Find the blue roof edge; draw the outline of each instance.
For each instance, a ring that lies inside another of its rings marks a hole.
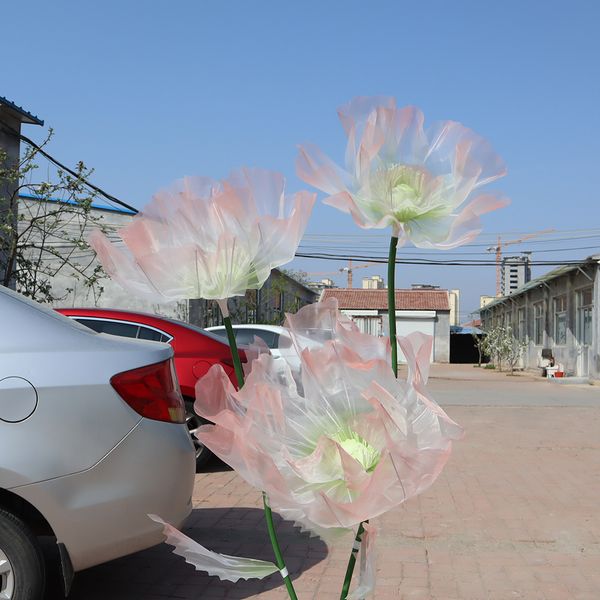
[[[44,120],[41,119],[13,102],[2,96],[0,96],[0,103],[5,105],[30,121],[22,121],[31,124],[36,124],[42,126],[44,125]]]
[[[21,193],[19,197],[32,200],[52,202],[61,203],[71,205],[75,205],[78,203],[73,200],[68,200],[56,198],[50,198],[42,197],[30,194],[25,194]],[[96,203],[92,201],[92,208],[100,210],[133,216],[137,213],[124,208],[120,208]]]

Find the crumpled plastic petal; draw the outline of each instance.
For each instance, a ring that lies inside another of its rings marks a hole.
[[[307,306],[288,318],[290,335],[301,352],[303,386],[300,394],[288,371],[283,376],[272,355],[262,353],[254,360],[243,389],[235,390],[220,366],[213,367],[197,385],[196,411],[216,424],[199,427],[198,438],[251,485],[267,493],[274,510],[329,542],[363,521],[382,514],[429,487],[442,470],[450,454],[453,441],[464,433],[428,395],[426,384],[431,338],[418,333],[400,342],[409,363],[408,381],[397,380],[391,368],[389,341],[361,333],[351,321],[339,313],[335,298],[325,303]]]
[[[159,191],[148,206],[114,234],[119,240],[114,244],[98,229],[88,235],[88,240],[108,274],[127,291],[158,303],[194,298],[221,300],[245,294],[247,289],[257,289],[262,286],[273,269],[292,260],[305,229],[317,194],[302,191],[288,197],[284,193],[285,180],[282,175],[261,169],[243,169],[232,173],[227,181],[215,182],[205,178],[184,178],[168,189]]]
[[[339,167],[316,146],[307,144],[301,146],[296,163],[297,176],[329,195],[323,202],[351,215],[360,228],[385,228],[391,226],[397,231],[400,243],[410,241],[417,247],[446,249],[463,245],[473,239],[481,231],[480,214],[506,206],[508,199],[499,197],[495,200],[472,199],[473,192],[507,174],[505,164],[485,139],[458,122],[444,120],[425,131],[423,113],[415,106],[397,108],[393,97],[358,97],[339,109],[338,114],[348,138],[344,168]]]
[[[196,570],[204,571],[223,580],[227,580],[235,583],[240,579],[262,579],[279,571],[278,567],[272,562],[248,558],[236,557],[211,551],[187,536],[163,520],[158,515],[148,514],[149,518],[163,526],[163,532],[166,537],[165,543],[174,546],[173,553],[183,557],[186,562],[194,566]]]
[[[376,581],[376,575],[375,566],[376,560],[375,543],[378,531],[374,525],[369,523],[363,523],[364,531],[361,541],[360,549],[359,553],[360,567],[357,587],[347,596],[347,600],[362,600],[374,592]]]

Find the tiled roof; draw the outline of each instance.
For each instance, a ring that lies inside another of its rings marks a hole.
[[[330,288],[323,291],[323,300],[334,297],[338,299],[339,310],[364,309],[388,310],[387,296],[388,290]],[[450,310],[448,294],[447,290],[400,290],[395,290],[396,310]]]
[[[17,114],[22,123],[32,124],[43,125],[45,122],[38,117],[27,111],[25,109],[4,97],[0,96],[0,108],[3,106],[7,107],[12,112]]]

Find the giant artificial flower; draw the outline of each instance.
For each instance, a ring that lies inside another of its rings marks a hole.
[[[355,223],[364,228],[383,228],[391,225],[401,244],[409,240],[418,247],[452,248],[471,241],[481,230],[480,215],[506,205],[507,199],[493,192],[479,194],[479,188],[505,175],[504,163],[485,140],[458,122],[444,121],[425,131],[423,114],[418,108],[410,106],[398,109],[393,98],[368,98],[359,97],[339,109],[338,113],[348,138],[345,169],[338,166],[313,145],[302,146],[297,161],[297,172],[299,177],[330,195],[324,202],[352,215]]]
[[[273,268],[291,261],[307,224],[315,199],[315,194],[302,191],[290,197],[284,194],[285,178],[280,174],[258,169],[242,169],[221,182],[199,177],[188,177],[179,181],[171,188],[158,192],[148,206],[127,225],[117,232],[126,248],[119,248],[97,229],[91,233],[89,240],[106,272],[124,288],[134,294],[158,303],[189,298],[200,298],[220,300],[245,294],[247,289],[257,289],[262,286]]]
[[[271,505],[283,516],[327,540],[354,528],[362,521],[378,516],[426,489],[440,473],[450,454],[452,442],[463,432],[426,394],[427,367],[421,361],[428,362],[432,338],[420,334],[398,339],[409,364],[409,380],[401,381],[395,378],[389,362],[390,342],[359,332],[353,323],[338,313],[336,300],[329,302],[306,306],[295,315],[288,315],[288,326],[297,341],[313,335],[328,340],[320,347],[301,346],[303,396],[299,396],[289,369],[283,373],[271,355],[259,354],[241,391],[236,390],[220,366],[213,366],[207,375],[197,383],[196,412],[215,424],[202,426],[197,435],[202,442],[253,486],[266,492]]]

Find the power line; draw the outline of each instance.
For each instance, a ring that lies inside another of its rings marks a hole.
[[[83,178],[71,169],[63,164],[30,139],[6,124],[1,124],[2,128],[16,136],[28,144],[48,160],[71,175],[82,181],[87,186],[102,196],[107,200],[131,211],[136,214],[140,211],[132,206],[120,200],[84,178]]]
[[[404,264],[426,266],[496,266],[495,260],[480,260],[476,259],[456,260],[446,260],[448,261],[425,259],[408,259],[398,258],[395,264]],[[346,261],[350,260],[363,261],[386,264],[388,261],[388,256],[347,255],[338,255],[322,253],[310,254],[299,252],[294,257],[301,258],[336,261]],[[561,261],[530,261],[530,265],[535,266],[548,266],[581,265],[586,264],[586,260],[574,260],[572,261],[565,260]]]

